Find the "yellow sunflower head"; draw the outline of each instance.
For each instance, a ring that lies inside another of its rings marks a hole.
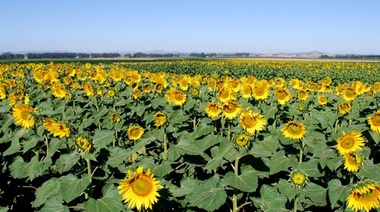
[[[242,85],[240,89],[241,96],[246,99],[249,99],[251,96],[252,90],[250,85],[246,83]]]
[[[214,120],[218,118],[219,118],[219,114],[222,112],[221,107],[219,103],[212,101],[214,102],[207,103],[209,104],[205,107],[205,111],[208,116]]]
[[[299,139],[303,138],[306,132],[306,129],[303,123],[299,123],[294,121],[289,121],[281,130],[281,131],[284,136],[285,137],[293,139]]]
[[[380,185],[371,180],[365,179],[367,180],[361,181],[355,185],[350,194],[347,198],[346,202],[347,206],[348,207],[353,210],[358,211],[364,210],[368,212],[373,209],[378,208],[379,208],[380,204]]]
[[[282,88],[279,88],[275,90],[275,94],[278,102],[283,105],[291,99],[291,95],[290,93],[286,87]]]
[[[12,115],[15,121],[14,123],[17,125],[21,126],[24,128],[28,128],[32,127],[35,123],[35,118],[33,112],[35,112],[37,111],[33,108],[24,104],[16,104],[13,108],[13,110]]]
[[[269,94],[269,87],[270,87],[269,83],[265,80],[262,80],[255,84],[252,90],[253,96],[255,99],[256,100],[264,100],[268,98]]]
[[[363,158],[360,154],[356,153],[352,152],[354,153],[348,153],[344,155],[345,162],[344,165],[344,169],[345,169],[350,172],[357,172],[359,170],[359,166],[363,163]]]
[[[328,101],[326,96],[322,95],[320,96],[318,96],[318,103],[322,105],[326,105]]]
[[[343,134],[337,141],[337,149],[340,155],[341,154],[343,156],[346,154],[357,151],[360,151],[364,145],[364,138],[363,138],[361,133],[356,131],[352,131],[348,133],[343,132]]]
[[[223,105],[222,108],[222,112],[223,116],[230,120],[233,119],[239,115],[242,109],[241,105],[237,103],[232,101],[229,101]]]
[[[221,90],[219,91],[218,96],[219,100],[224,103],[229,101],[232,100],[236,99],[236,96],[231,88],[227,86],[222,86]]]
[[[133,126],[129,128],[128,127],[127,134],[129,139],[135,141],[139,139],[140,139],[144,132],[144,129],[142,127],[135,125]]]
[[[235,139],[235,146],[239,148],[248,146],[250,140],[250,136],[245,134],[242,134],[238,135]]]
[[[368,122],[372,131],[379,132],[380,132],[380,111],[379,109],[376,113],[371,116],[368,117]]]
[[[54,96],[58,98],[64,98],[66,95],[67,91],[64,84],[63,84],[59,82],[57,83],[56,83],[51,87],[51,91],[53,95]]]
[[[192,88],[190,92],[193,97],[195,97],[199,95],[199,89],[197,88]]]
[[[92,144],[86,137],[82,136],[78,136],[75,141],[76,144],[78,148],[85,152],[90,152],[91,148],[92,148]]]
[[[152,88],[150,84],[149,83],[145,83],[142,87],[142,91],[145,93],[150,93],[152,90]]]
[[[107,91],[108,96],[113,97],[114,97],[116,93],[114,89],[111,89]]]
[[[155,113],[154,116],[154,122],[156,127],[159,127],[163,125],[167,122],[167,115],[164,113],[160,111],[159,111]]]
[[[298,99],[303,100],[303,101],[307,99],[308,97],[308,93],[306,89],[302,89],[298,91]]]
[[[351,101],[355,99],[357,95],[357,93],[354,88],[350,87],[346,87],[343,91],[343,99],[346,101]]]
[[[307,175],[304,171],[299,169],[294,169],[290,174],[289,182],[294,186],[297,187],[303,187],[307,184],[308,180],[308,176]]]
[[[344,114],[348,113],[351,109],[351,106],[349,102],[343,102],[338,104],[338,109],[340,113],[344,115]]]
[[[240,122],[239,122],[243,129],[247,131],[249,134],[254,135],[256,131],[260,131],[263,130],[267,123],[267,122],[263,117],[263,116],[257,113],[247,109],[248,110],[244,110],[240,116]]]
[[[135,172],[129,170],[127,173],[128,176],[122,180],[119,184],[118,188],[118,192],[122,195],[122,199],[124,203],[128,203],[128,208],[134,208],[136,207],[138,211],[152,209],[153,205],[159,201],[157,197],[161,197],[158,191],[164,187],[154,178],[154,174],[151,174],[149,168],[144,174],[143,167],[139,166]]]
[[[120,122],[121,120],[121,118],[119,114],[117,113],[112,113],[109,118],[111,121],[116,122]]]

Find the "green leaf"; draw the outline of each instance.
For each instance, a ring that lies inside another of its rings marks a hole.
[[[28,171],[29,167],[28,163],[24,162],[23,158],[21,156],[17,156],[13,162],[9,167],[10,171],[11,171],[11,175],[15,178],[24,178],[28,176]]]
[[[307,185],[306,189],[305,196],[311,200],[313,204],[312,205],[322,206],[326,206],[327,204],[326,198],[327,192],[328,191],[324,188],[314,183],[310,182]]]
[[[365,177],[366,178],[372,179],[378,182],[380,181],[380,168],[379,166],[374,164],[371,160],[365,160],[363,164],[359,169],[359,170],[358,174]]]
[[[227,198],[227,194],[224,190],[223,188],[213,187],[207,187],[201,186],[196,189],[191,193],[188,195],[190,204],[191,206],[195,206],[202,209],[209,211],[213,211],[219,208],[225,203]]]
[[[74,152],[70,154],[62,154],[59,159],[57,159],[56,163],[55,163],[57,171],[60,173],[61,173],[65,172],[69,170],[79,161],[80,157],[76,152]]]
[[[28,165],[28,174],[29,178],[28,179],[32,180],[39,176],[43,175],[44,172],[50,167],[52,163],[52,159],[50,158],[45,158],[44,160],[40,161],[39,160],[39,156],[37,155],[35,155],[31,160],[29,164]]]
[[[251,170],[247,170],[245,171],[240,175],[236,176],[235,173],[231,172],[228,172],[223,179],[229,185],[242,191],[247,192],[254,192],[256,189],[258,185],[258,181],[257,174],[252,168]]]
[[[52,138],[48,144],[49,145],[48,149],[48,153],[47,157],[52,157],[56,152],[59,147],[62,143],[62,141],[61,140],[57,138],[53,138],[53,140]]]
[[[207,135],[214,132],[215,128],[214,126],[205,124],[201,124],[197,126],[193,134],[193,138],[196,139],[202,136]]]
[[[144,134],[143,135],[139,140],[135,141],[135,142],[132,152],[136,152],[140,150],[142,148],[151,143],[151,142],[156,140],[156,137],[150,132],[148,132]]]
[[[309,176],[316,177],[314,178],[323,176],[323,173],[320,172],[318,168],[319,159],[311,159],[311,160],[304,162],[303,162],[300,164],[299,164],[298,168],[303,170]]]
[[[280,179],[277,185],[278,188],[280,193],[286,196],[288,199],[290,201],[295,198],[296,195],[302,192],[302,188],[297,187],[292,185],[291,183],[286,180],[282,179]]]
[[[1,123],[0,121],[1,125],[1,132],[7,132],[9,128],[13,122],[14,120],[12,116],[13,115],[7,114],[5,114],[2,118]]]
[[[132,152],[130,149],[126,149],[118,147],[111,147],[110,146],[109,151],[110,156],[107,162],[111,167],[117,167],[122,163],[127,160],[129,156],[130,156]]]
[[[4,207],[0,206],[0,212],[8,212],[9,210],[9,208],[8,207]]]
[[[114,131],[110,130],[96,130],[94,135],[93,137],[93,141],[94,147],[98,149],[107,148],[107,144],[108,145],[114,141],[115,139]]]
[[[92,198],[91,198],[85,203],[85,207],[86,211],[97,212],[106,212],[125,211],[132,211],[126,209],[121,200],[121,196],[120,198],[108,197],[104,197],[96,200]]]
[[[181,140],[175,145],[170,147],[168,151],[168,156],[169,160],[173,161],[180,157],[181,156],[186,154],[189,155],[199,155],[203,153],[199,147],[197,146],[192,142],[187,140],[188,139],[181,138]]]
[[[21,148],[21,146],[18,140],[13,140],[13,138],[11,144],[9,148],[3,152],[3,156],[6,156],[11,155],[18,152]]]
[[[253,156],[258,157],[268,157],[273,155],[281,145],[280,144],[278,139],[277,136],[269,135],[270,136],[266,136],[262,141],[254,142],[253,147],[250,152]]]
[[[46,201],[44,206],[38,211],[41,212],[70,212],[69,208],[61,203],[63,202],[62,196],[58,195],[56,195],[51,198],[50,198]]]
[[[198,147],[200,147],[203,152],[212,146],[217,145],[221,142],[224,141],[226,141],[226,138],[219,135],[210,134],[199,140],[196,140],[195,143]]]
[[[68,203],[73,200],[79,197],[82,192],[87,188],[89,184],[90,176],[87,174],[83,174],[81,179],[79,179],[74,175],[70,173],[68,175],[60,177],[61,187],[61,191],[63,199]]]
[[[32,148],[36,146],[38,142],[42,140],[42,138],[38,136],[34,135],[33,135],[29,137],[22,142],[23,148],[23,153],[25,153]]]
[[[339,179],[332,179],[328,184],[328,194],[331,205],[331,208],[333,208],[341,206],[346,200],[348,196],[350,191],[348,187],[346,186],[341,185],[341,183]]]
[[[288,170],[292,163],[296,163],[294,161],[295,158],[290,157],[286,157],[284,151],[278,151],[280,152],[276,152],[271,158],[269,162],[270,174],[274,174],[279,172]]]
[[[47,200],[58,193],[60,193],[61,185],[61,184],[58,178],[53,177],[53,178],[50,179],[42,184],[41,186],[36,189],[35,194],[36,198],[33,203],[32,202],[33,207],[38,207],[44,204],[46,201]]]

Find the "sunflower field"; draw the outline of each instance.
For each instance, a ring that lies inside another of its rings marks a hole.
[[[269,61],[230,60],[126,62],[53,62],[0,63],[0,211],[99,211],[103,212],[126,211],[296,211],[370,211],[380,209],[380,63],[372,62]]]

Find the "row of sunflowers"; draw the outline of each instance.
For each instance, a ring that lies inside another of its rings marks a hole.
[[[259,61],[167,61],[163,62],[97,63],[0,63],[0,114],[1,120],[0,157],[1,171],[0,210],[76,211],[298,211],[327,209],[337,211],[369,211],[380,207],[380,169],[379,164],[380,118],[379,101],[380,84],[379,63]]]

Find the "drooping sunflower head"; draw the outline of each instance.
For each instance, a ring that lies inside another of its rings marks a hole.
[[[260,131],[263,130],[267,123],[267,122],[263,117],[262,115],[255,112],[251,110],[247,109],[245,110],[244,110],[240,116],[240,122],[239,122],[242,128],[248,132],[249,134],[254,135],[256,131]]]
[[[373,209],[378,208],[380,207],[380,185],[371,180],[365,179],[367,180],[361,181],[355,185],[350,194],[347,198],[346,202],[347,206],[353,210],[357,211],[364,210],[368,212]]]
[[[32,127],[35,123],[35,118],[33,112],[35,112],[37,111],[33,108],[27,105],[23,104],[16,104],[13,108],[13,110],[12,115],[15,121],[15,124],[23,127],[24,128],[28,128]]]
[[[303,123],[299,123],[294,121],[289,121],[281,130],[281,131],[284,136],[285,137],[293,139],[299,139],[303,138],[306,132],[306,129]]]
[[[209,104],[205,107],[205,111],[208,116],[212,119],[214,120],[220,117],[219,116],[219,115],[222,111],[221,107],[219,103],[212,101],[214,102],[207,103]]]
[[[306,89],[302,89],[298,91],[298,99],[303,100],[303,101],[307,99],[308,98],[308,94]]]
[[[368,117],[368,122],[372,131],[379,132],[380,132],[380,111],[379,109],[376,113],[371,116]]]
[[[353,153],[348,153],[344,155],[345,162],[344,165],[344,169],[345,169],[350,172],[357,172],[359,170],[359,166],[363,163],[363,158],[359,153],[351,152]]]
[[[130,127],[129,127],[127,131],[128,138],[131,140],[136,141],[136,140],[140,139],[144,132],[144,129],[142,127],[135,125]]]
[[[154,116],[154,122],[156,127],[159,127],[163,125],[167,122],[167,115],[161,111],[159,111],[155,113]]]
[[[279,88],[275,90],[275,94],[278,102],[283,105],[291,99],[291,95],[290,93],[286,87],[282,88]]]
[[[289,182],[294,186],[297,187],[303,187],[307,184],[308,180],[308,176],[307,175],[303,170],[299,169],[294,169],[290,174]]]
[[[351,109],[351,106],[349,102],[343,102],[339,104],[338,105],[338,109],[340,113],[344,115],[344,114],[348,113]]]
[[[62,138],[66,137],[70,137],[71,131],[70,133],[70,129],[65,123],[58,121],[52,124],[52,129],[51,134],[52,132],[54,137],[58,137],[62,139]]]
[[[232,101],[229,101],[223,105],[222,108],[222,112],[223,116],[224,116],[228,119],[233,119],[239,115],[242,109],[241,105],[237,103]]]
[[[128,176],[122,180],[119,184],[118,188],[118,192],[122,195],[122,199],[124,203],[128,203],[128,208],[134,208],[136,207],[138,211],[152,209],[154,204],[158,202],[158,197],[160,197],[158,190],[162,189],[163,187],[155,178],[153,174],[151,174],[149,168],[144,174],[142,165],[134,172],[130,170],[127,174]]]
[[[92,148],[92,144],[86,137],[82,136],[78,136],[75,141],[76,144],[79,149],[85,152],[90,152],[91,148]]]
[[[199,95],[199,89],[195,87],[193,88],[192,88],[190,92],[193,97],[195,97]]]
[[[250,140],[250,136],[246,134],[242,134],[238,135],[234,140],[235,142],[235,146],[239,148],[248,146]]]
[[[363,138],[361,133],[356,131],[352,131],[348,133],[343,132],[343,134],[337,141],[337,149],[340,155],[341,154],[343,156],[346,154],[353,152],[362,150],[362,146],[363,147],[365,143],[364,138]]]
[[[145,83],[142,87],[142,91],[145,93],[150,93],[152,90],[151,84],[147,83]]]
[[[326,105],[328,101],[326,96],[322,95],[320,96],[318,96],[318,103],[322,105]]]

